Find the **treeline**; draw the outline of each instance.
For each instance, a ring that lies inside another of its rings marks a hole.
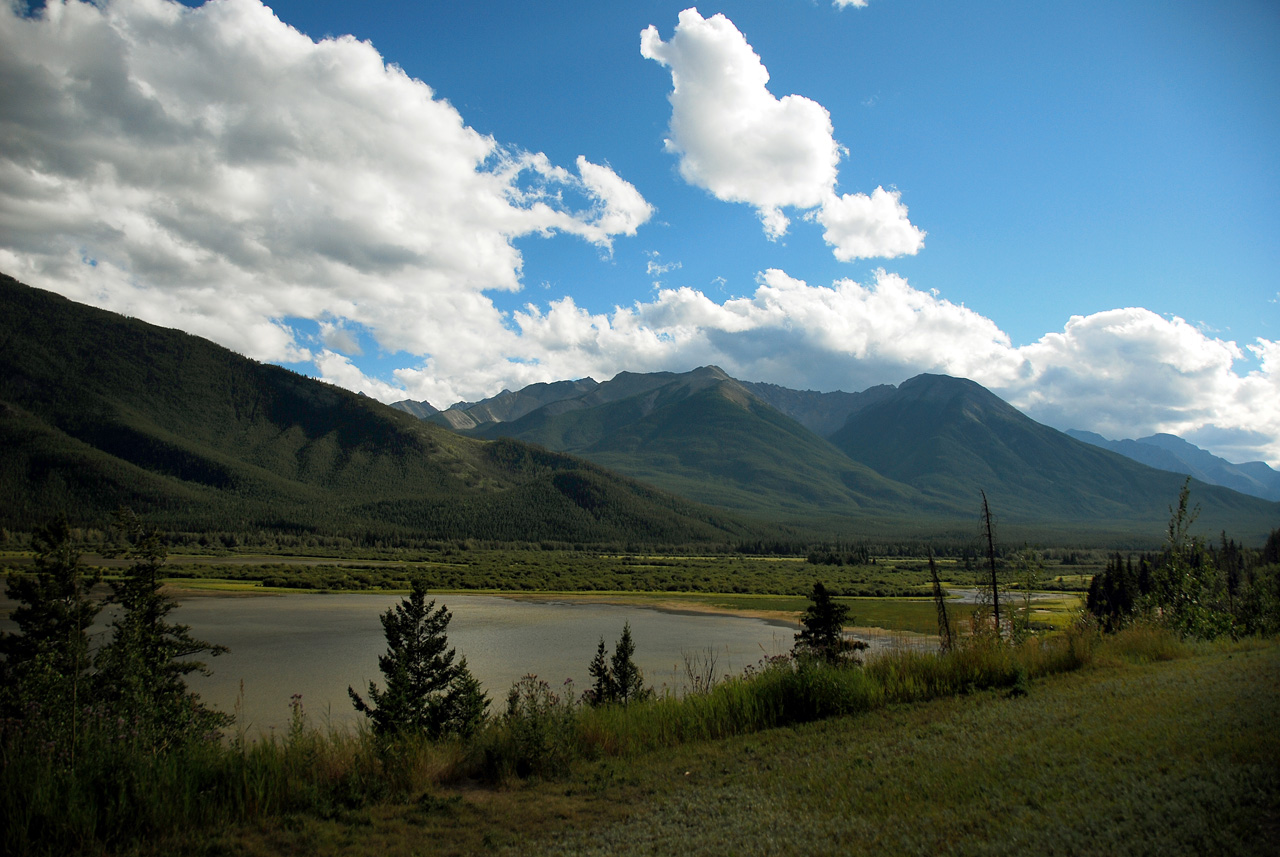
[[[1091,579],[1085,606],[1106,631],[1115,631],[1136,622],[1153,621],[1164,623],[1182,634],[1201,638],[1280,633],[1280,529],[1273,530],[1261,550],[1248,549],[1222,533],[1217,545],[1189,532],[1197,511],[1188,507],[1188,490],[1184,487],[1168,528],[1167,545],[1162,552],[1123,556],[1117,552],[1109,558],[1104,571]]]
[[[117,828],[136,828],[135,794],[157,761],[185,748],[210,745],[233,718],[204,705],[186,686],[185,676],[205,668],[197,657],[224,653],[226,648],[191,637],[188,628],[167,619],[176,603],[162,595],[160,570],[166,556],[160,540],[130,515],[121,514],[119,532],[120,554],[130,561],[126,574],[111,582],[108,602],[113,608],[106,642],[93,649],[88,631],[105,604],[89,595],[99,577],[84,567],[64,518],[36,533],[34,573],[10,576],[6,593],[18,604],[11,615],[18,633],[0,633],[0,814],[4,819],[4,853],[23,853],[42,843],[67,854],[77,846],[62,839],[67,828],[101,842],[113,838]]]
[[[407,590],[416,578],[437,590],[491,590],[517,592],[673,592],[798,595],[807,593],[814,575],[799,563],[729,555],[716,556],[658,557],[635,555],[612,556],[588,552],[576,552],[448,549],[428,561],[370,564],[349,561],[332,564],[265,563],[260,565],[220,564],[171,564],[165,569],[170,578],[227,580],[253,582],[265,587],[311,591]],[[896,569],[889,565],[832,567],[821,571],[833,594],[846,597],[900,597],[927,594],[928,574],[920,568]]]

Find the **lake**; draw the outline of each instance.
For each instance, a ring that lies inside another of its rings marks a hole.
[[[231,653],[208,660],[212,676],[189,676],[189,686],[222,711],[232,712],[243,687],[241,720],[250,735],[287,728],[291,695],[299,694],[313,725],[356,723],[357,716],[346,692],[349,685],[365,696],[370,679],[384,686],[376,659],[387,649],[379,616],[403,596],[356,594],[292,594],[281,596],[236,597],[208,595],[185,597],[171,619],[191,626],[193,636],[228,646]],[[508,688],[523,675],[533,673],[557,686],[572,678],[579,693],[591,685],[587,669],[602,636],[611,652],[627,621],[637,648],[634,659],[654,687],[684,688],[684,653],[715,652],[718,675],[735,674],[766,656],[791,650],[797,625],[735,616],[674,612],[643,607],[470,595],[434,596],[454,615],[448,629],[449,641],[490,694],[494,710],[501,710]]]

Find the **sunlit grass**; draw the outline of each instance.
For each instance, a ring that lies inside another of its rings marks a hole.
[[[619,793],[645,795],[625,820],[577,828],[552,838],[523,839],[508,852],[530,854],[946,854],[1270,854],[1280,803],[1280,739],[1273,727],[1280,714],[1280,646],[1222,652],[1152,665],[1117,665],[1037,683],[1028,695],[1011,699],[989,696],[947,697],[922,705],[881,709],[862,715],[698,745],[637,760]]]
[[[509,784],[496,790],[446,784],[427,787],[417,799],[376,804],[323,817],[307,814],[225,828],[201,842],[209,853],[379,855],[502,853],[507,854],[921,854],[1269,854],[1280,801],[1280,739],[1273,727],[1280,715],[1280,647],[1273,642],[1183,647],[1173,660],[1150,660],[1169,640],[1143,632],[1103,643],[1093,651],[1102,667],[1033,680],[1026,695],[1011,697],[1003,690],[944,696],[923,703],[874,707],[846,716],[685,743],[659,739],[685,727],[672,702],[599,716],[592,727],[603,735],[637,735],[642,720],[652,748],[599,744],[599,758],[579,763],[566,779]],[[711,732],[717,706],[729,707],[740,687],[701,713]]]

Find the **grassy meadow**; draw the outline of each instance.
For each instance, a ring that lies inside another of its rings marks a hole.
[[[288,730],[254,738],[233,724],[221,736],[159,746],[109,709],[69,707],[70,723],[55,718],[0,721],[0,851],[17,855],[518,854],[736,853],[1047,854],[1261,854],[1280,831],[1280,720],[1280,644],[1274,637],[1196,642],[1147,619],[1108,635],[1085,613],[1072,580],[1089,561],[1048,562],[1039,579],[1061,587],[1032,600],[1029,633],[1001,641],[969,619],[980,607],[952,599],[949,618],[964,633],[950,653],[913,644],[938,632],[926,560],[884,556],[862,565],[816,564],[795,557],[610,555],[571,551],[447,551],[426,557],[176,556],[164,569],[171,587],[238,592],[400,591],[413,577],[427,576],[433,590],[628,603],[669,610],[729,612],[794,620],[811,602],[803,593],[821,579],[850,610],[845,626],[881,630],[891,645],[864,653],[862,665],[833,664],[814,656],[774,655],[732,677],[692,659],[684,689],[624,705],[588,706],[571,685],[554,687],[531,676],[493,697],[490,715],[475,734],[431,740],[319,725],[297,704]],[[944,589],[973,590],[980,574],[960,558],[938,563]],[[1025,593],[1012,589],[1005,609],[1021,607]],[[121,571],[104,561],[108,580]]]
[[[420,776],[443,778],[396,799],[336,812],[327,818],[302,812],[267,816],[173,843],[199,854],[376,854],[388,857],[417,854],[931,854],[1269,854],[1280,823],[1280,739],[1273,727],[1280,714],[1280,648],[1273,641],[1191,646],[1141,632],[1096,645],[1085,668],[1040,676],[1021,693],[1003,687],[873,707],[869,710],[744,734],[606,752],[578,761],[564,776],[504,781],[496,787],[447,768],[458,759],[440,750]]]
[[[852,669],[785,657],[769,659],[741,675],[627,706],[584,707],[568,691],[531,679],[518,685],[473,739],[379,741],[369,731],[335,731],[312,724],[300,707],[287,734],[252,741],[233,729],[221,744],[200,743],[155,757],[131,749],[125,724],[82,722],[87,739],[74,759],[6,741],[3,798],[6,854],[446,854],[779,853],[1012,853],[1029,847],[1045,853],[1260,854],[1280,815],[1279,741],[1272,727],[1280,713],[1280,646],[1269,640],[1188,644],[1164,629],[1138,627],[1110,636],[1080,626],[1017,645],[974,636],[952,654],[889,650]]]

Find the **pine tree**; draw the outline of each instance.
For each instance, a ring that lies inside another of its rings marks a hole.
[[[49,725],[70,730],[62,737],[75,739],[78,712],[89,696],[91,658],[88,631],[102,606],[90,598],[90,589],[98,578],[85,573],[64,514],[34,534],[34,574],[11,574],[5,591],[18,605],[10,615],[19,633],[0,633],[0,716],[29,719],[34,716]]]
[[[613,703],[625,704],[648,698],[653,692],[644,686],[642,670],[634,663],[635,644],[627,621],[611,658],[608,653],[602,636],[595,656],[589,666],[589,673],[593,680],[593,685],[586,695],[591,704],[598,705]]]
[[[230,723],[231,717],[208,707],[186,685],[185,676],[197,671],[208,675],[206,664],[191,658],[204,653],[214,657],[227,651],[226,647],[191,637],[189,626],[169,622],[167,616],[178,604],[161,592],[161,570],[168,557],[160,532],[145,528],[133,513],[123,509],[116,518],[126,546],[120,551],[133,561],[122,580],[111,582],[113,593],[110,600],[121,608],[111,624],[111,638],[97,656],[98,680],[101,698],[121,716],[131,717],[147,728],[157,747],[191,738],[200,738]]]
[[[587,697],[590,702],[597,705],[607,703],[615,700],[617,695],[609,662],[605,642],[603,636],[599,640],[598,650],[587,670],[593,681],[592,688],[587,692]]]
[[[448,648],[447,627],[452,617],[443,605],[436,610],[434,600],[427,602],[425,582],[420,579],[413,582],[410,595],[381,616],[388,647],[386,654],[379,657],[379,667],[385,679],[385,691],[370,681],[368,688],[369,702],[349,686],[349,694],[357,711],[369,716],[378,737],[388,737],[400,734],[415,734],[434,739],[449,734],[471,735],[479,728],[489,707],[489,699],[468,669],[465,657],[455,663],[456,649]]]
[[[611,661],[612,681],[615,701],[625,704],[643,699],[649,695],[644,685],[642,672],[633,660],[635,649],[628,621],[626,622],[620,638],[616,645]]]
[[[800,618],[802,630],[795,635],[796,649],[801,652],[813,653],[833,663],[839,662],[848,652],[865,649],[867,645],[860,641],[849,641],[842,630],[850,620],[848,606],[835,603],[825,586],[820,582],[816,582],[810,596],[811,603]]]

